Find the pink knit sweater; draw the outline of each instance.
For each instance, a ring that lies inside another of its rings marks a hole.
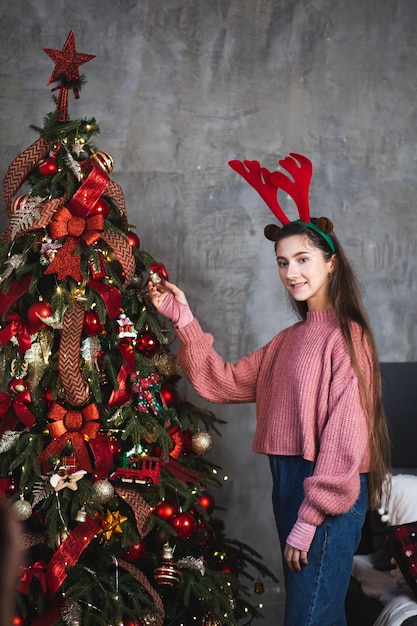
[[[253,446],[254,452],[277,455],[296,455],[315,462],[314,474],[304,481],[305,496],[299,511],[299,522],[317,526],[322,522],[327,514],[333,515],[345,513],[351,508],[360,493],[359,473],[368,472],[370,460],[368,425],[360,397],[359,386],[336,315],[333,310],[321,310],[308,313],[306,322],[299,322],[279,333],[268,344],[233,364],[224,362],[214,349],[212,335],[203,332],[196,319],[176,332],[180,341],[179,360],[184,373],[199,394],[211,402],[222,403],[240,403],[257,402],[257,423]],[[370,354],[358,325],[352,323],[351,329],[355,350],[368,388],[371,389],[370,369]]]

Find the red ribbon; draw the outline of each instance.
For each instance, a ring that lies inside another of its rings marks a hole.
[[[93,519],[88,517],[86,521],[80,524],[73,530],[61,544],[59,548],[52,557],[47,567],[46,576],[48,595],[52,598],[66,579],[69,569],[77,563],[81,555],[98,532],[101,526],[101,518],[98,517]]]
[[[122,304],[122,299],[121,292],[116,287],[112,285],[108,285],[98,281],[90,281],[88,284],[90,288],[94,290],[102,299],[106,307],[110,319],[112,319],[119,315]]]
[[[68,209],[75,214],[88,216],[88,214],[92,211],[107,187],[109,183],[109,178],[105,171],[96,163],[94,161],[92,169],[83,183],[75,193],[68,204]]]
[[[128,401],[131,397],[131,392],[128,383],[129,376],[135,372],[135,354],[133,346],[129,342],[121,341],[118,346],[125,362],[120,368],[117,379],[117,388],[113,389],[108,402],[108,406],[119,406]]]
[[[125,365],[121,365],[117,379],[117,388],[114,388],[108,401],[108,406],[120,406],[128,401],[131,397],[131,392],[128,385],[129,370]]]
[[[94,459],[94,477],[97,479],[103,478],[109,475],[113,462],[113,453],[111,448],[110,441],[108,437],[99,433],[95,439],[91,439],[89,443],[90,448],[92,451]]]
[[[91,404],[81,410],[68,410],[54,402],[47,416],[53,421],[48,426],[49,432],[53,440],[41,454],[39,458],[42,466],[44,467],[50,455],[58,455],[62,450],[67,442],[71,440],[74,453],[82,469],[84,469],[88,472],[92,472],[92,467],[86,442],[96,437],[100,427],[99,420],[99,412],[96,404]]]
[[[13,424],[9,412],[10,407],[13,405],[14,413],[23,424],[30,429],[32,428],[36,421],[34,416],[27,406],[31,401],[30,392],[26,389],[12,398],[3,392],[0,392],[0,417],[6,418],[2,423],[0,427],[0,436],[6,430],[14,428],[16,424],[16,419],[13,419]]]
[[[6,322],[8,322],[8,326],[0,330],[0,342],[4,347],[13,336],[17,336],[19,348],[19,353],[22,354],[31,348],[31,334],[35,333],[36,329],[28,321],[24,320],[16,313],[11,313],[6,317]]]
[[[27,567],[21,566],[19,572],[19,579],[17,587],[18,591],[24,595],[28,595],[29,589],[34,578],[38,580],[41,586],[43,593],[45,593],[47,588],[46,583],[46,570],[47,564],[43,561],[35,561],[31,566]]]
[[[171,474],[175,478],[185,483],[187,482],[196,483],[202,483],[204,478],[203,474],[191,468],[185,466],[174,458],[170,456],[168,462],[166,463],[163,462],[166,468]]]

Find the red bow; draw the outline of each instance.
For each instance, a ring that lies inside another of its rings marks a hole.
[[[91,404],[80,410],[68,410],[54,402],[47,416],[53,421],[48,426],[49,432],[53,440],[41,454],[39,458],[43,467],[50,455],[58,455],[62,450],[67,442],[71,439],[74,454],[80,464],[81,468],[89,472],[93,471],[86,443],[91,439],[95,439],[99,431],[100,426],[99,421],[99,412],[96,404]]]
[[[46,593],[47,586],[46,585],[46,574],[45,572],[47,565],[44,561],[35,561],[31,566],[27,567],[21,566],[19,572],[19,579],[17,587],[18,591],[24,595],[28,595],[29,589],[31,585],[33,578],[36,578],[39,582],[41,586],[43,593]]]
[[[10,313],[5,320],[10,324],[0,331],[0,343],[4,346],[13,336],[17,336],[19,347],[19,353],[22,354],[26,352],[31,346],[31,336],[35,331],[34,327],[26,320],[22,320],[20,316],[16,313]]]
[[[83,217],[75,216],[64,206],[59,208],[49,226],[50,237],[54,240],[64,237],[68,237],[62,248],[58,250],[57,254],[49,266],[45,271],[45,274],[56,273],[59,280],[63,280],[66,276],[70,276],[79,283],[84,279],[80,267],[80,256],[74,254],[80,239],[84,241],[88,247],[97,241],[104,229],[104,219],[101,214],[88,217]]]
[[[4,433],[5,431],[14,428],[16,424],[16,420],[14,416],[10,415],[9,411],[11,406],[13,405],[14,412],[18,419],[28,428],[32,428],[36,421],[34,416],[27,406],[31,401],[30,392],[26,389],[12,398],[8,395],[6,393],[0,392],[0,415],[3,419],[0,428],[0,435]]]

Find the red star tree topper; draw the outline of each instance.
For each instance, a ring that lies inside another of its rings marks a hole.
[[[49,79],[48,84],[60,81],[60,84],[55,88],[60,90],[58,106],[60,113],[59,119],[65,122],[68,118],[68,109],[67,105],[68,97],[68,90],[72,88],[75,98],[79,98],[79,92],[81,80],[79,73],[79,67],[97,56],[95,55],[76,52],[74,31],[71,31],[62,50],[57,49],[43,48],[43,51],[55,62],[55,67]]]

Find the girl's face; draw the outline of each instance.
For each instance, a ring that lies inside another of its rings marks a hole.
[[[292,235],[279,241],[276,247],[276,257],[278,265],[280,278],[287,290],[296,301],[307,301],[308,311],[313,311],[332,308],[329,296],[329,284],[331,276],[335,268],[335,254],[330,260],[326,260],[321,250],[315,246],[306,235]]]

